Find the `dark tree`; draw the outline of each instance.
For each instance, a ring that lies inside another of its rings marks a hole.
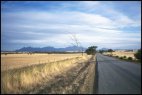
[[[108,52],[113,52],[113,50],[112,49],[108,49]]]
[[[95,55],[97,46],[91,46],[92,47],[88,47],[88,50],[87,48],[85,52],[89,55]]]

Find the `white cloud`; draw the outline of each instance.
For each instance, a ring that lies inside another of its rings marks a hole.
[[[47,12],[43,11],[37,12],[32,11],[22,12],[12,13],[8,13],[4,15],[1,16],[8,16],[9,17],[10,15],[10,18],[16,18],[22,20],[29,20],[26,22],[35,22],[40,24],[41,23],[58,24],[86,24],[98,26],[109,27],[113,27],[117,28],[122,27],[127,27],[140,26],[140,20],[135,20],[131,19],[127,16],[122,14],[122,13],[115,11],[111,9],[109,9],[109,11],[105,14],[111,14],[111,16],[110,17],[106,17],[102,15],[93,13],[89,13],[74,11],[69,12],[65,11],[61,12]]]
[[[133,19],[129,17],[126,15],[125,15],[122,13],[111,8],[106,9],[107,12],[105,13],[110,16],[108,17],[112,20],[113,20],[115,26],[116,24],[116,26],[121,28],[126,27],[130,27],[141,26],[141,20],[137,19]]]
[[[2,32],[11,33],[9,32],[14,31],[24,34],[20,36],[26,37],[28,35],[34,36],[38,39],[28,39],[26,40],[18,38],[11,38],[11,43],[21,43],[25,44],[29,43],[30,44],[49,45],[54,43],[59,44],[62,46],[62,44],[68,44],[72,43],[71,39],[70,38],[70,33],[77,34],[77,36],[80,42],[86,45],[94,44],[94,43],[98,45],[101,44],[105,44],[111,45],[121,43],[124,45],[127,44],[133,44],[136,42],[140,42],[140,31],[135,31],[138,33],[129,33],[129,31],[120,31],[119,28],[132,27],[137,27],[141,26],[140,21],[134,20],[123,14],[112,9],[111,9],[105,13],[111,15],[110,17],[104,16],[102,14],[73,11],[64,11],[56,12],[38,11],[40,12],[32,11],[17,12],[7,13],[3,13],[2,16],[3,23],[2,27],[4,27],[4,28]],[[78,3],[79,5],[78,6],[84,5],[86,9],[92,8],[100,5],[100,2],[95,2],[95,3],[88,1],[90,2],[84,2]],[[7,29],[11,30],[11,31],[7,31]],[[91,9],[94,10],[96,9]]]

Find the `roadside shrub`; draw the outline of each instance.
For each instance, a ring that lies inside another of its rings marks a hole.
[[[123,59],[123,57],[118,57],[121,59]]]
[[[120,56],[114,56],[118,58]]]
[[[126,57],[127,56],[123,56],[124,60]]]
[[[132,60],[132,57],[128,57],[128,60]]]
[[[141,49],[139,49],[134,55],[136,59],[141,60]]]

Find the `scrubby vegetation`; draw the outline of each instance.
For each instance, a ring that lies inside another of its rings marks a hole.
[[[128,60],[131,60],[129,61],[133,60],[132,57],[128,57]]]
[[[126,56],[123,56],[124,59],[126,59]]]
[[[121,59],[123,59],[123,57],[118,57]]]
[[[139,59],[137,60],[141,61],[141,49],[139,49],[134,55],[136,59]]]
[[[89,55],[95,55],[97,46],[91,46],[92,47],[88,47],[88,50],[87,48],[85,52]]]

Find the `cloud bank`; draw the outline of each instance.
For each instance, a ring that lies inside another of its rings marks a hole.
[[[45,1],[37,2],[27,1],[17,2],[12,1],[8,2],[2,4],[2,17],[1,25],[2,29],[1,35],[2,33],[2,50],[12,50],[26,46],[42,47],[46,46],[65,47],[71,45],[72,41],[70,36],[75,33],[82,46],[87,47],[91,45],[96,45],[100,48],[106,47],[107,48],[114,48],[135,49],[140,48],[141,44],[141,13],[140,2],[130,2],[132,1],[126,2],[105,2],[80,1],[76,2],[72,1],[68,2],[62,1],[50,2]],[[120,10],[121,5],[126,5],[122,8],[128,7],[126,12]],[[136,13],[138,14],[133,15],[129,12]],[[133,9],[129,8],[133,5]]]

